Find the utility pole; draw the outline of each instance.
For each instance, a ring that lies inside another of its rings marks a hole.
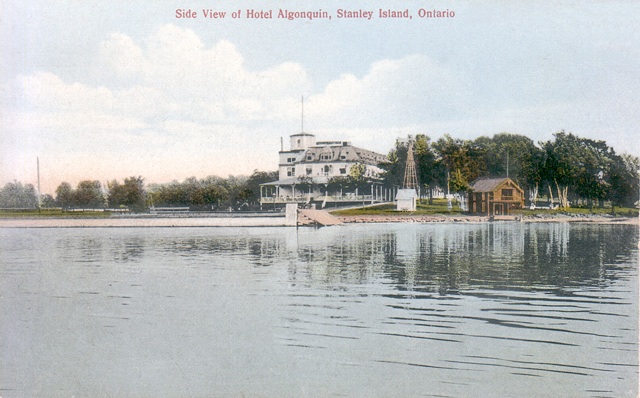
[[[37,157],[37,192],[38,208],[40,211],[41,203],[41,195],[40,178],[40,174],[39,157]]]

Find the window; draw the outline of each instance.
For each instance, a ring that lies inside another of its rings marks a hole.
[[[312,168],[306,168],[306,173],[307,175],[311,175],[312,173]]]
[[[287,162],[291,163],[295,162],[296,158],[295,160],[295,157],[290,157],[292,158],[287,158]]]
[[[501,196],[502,194],[502,199],[513,199],[513,189],[502,189]]]
[[[340,168],[340,174],[346,174],[346,168]]]
[[[295,167],[288,167],[287,170],[287,176],[291,177],[294,176],[295,176]]]
[[[308,160],[306,161],[311,161],[313,160],[313,156],[312,155],[308,155],[306,159]]]

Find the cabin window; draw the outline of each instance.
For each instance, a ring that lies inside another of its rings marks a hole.
[[[513,197],[513,189],[502,189],[502,193],[501,191],[502,197],[504,199],[512,199]]]

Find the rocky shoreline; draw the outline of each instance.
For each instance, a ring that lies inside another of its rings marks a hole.
[[[426,215],[392,214],[390,215],[368,215],[336,216],[342,223],[401,223],[403,222],[414,223],[482,223],[496,221],[512,221],[530,223],[552,222],[557,223],[574,223],[578,222],[587,223],[612,224],[632,224],[639,225],[639,217],[620,217],[596,215],[545,215],[523,216],[498,216],[494,217],[480,216],[456,215]]]

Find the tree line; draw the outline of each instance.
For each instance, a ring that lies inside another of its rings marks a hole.
[[[529,137],[502,132],[491,137],[482,136],[473,140],[456,139],[446,135],[434,142],[424,134],[412,138],[418,179],[424,191],[433,193],[433,188],[438,187],[453,193],[461,193],[469,190],[474,181],[481,178],[509,177],[526,191],[530,202],[536,202],[541,195],[561,207],[580,204],[589,207],[596,205],[602,207],[607,200],[611,206],[633,206],[638,199],[640,162],[637,157],[627,154],[618,154],[603,141],[583,138],[561,131],[553,135],[553,139],[535,144]],[[402,186],[409,140],[399,141],[388,155],[388,161],[381,165],[384,171],[383,180],[387,186]]]
[[[243,210],[258,207],[260,197],[260,184],[276,180],[277,172],[255,171],[250,177],[230,176],[226,178],[211,176],[201,179],[193,177],[186,179],[182,182],[174,181],[163,184],[145,184],[143,176],[126,177],[123,182],[112,180],[104,184],[97,180],[84,180],[79,182],[75,188],[67,182],[63,182],[55,189],[55,197],[46,193],[38,198],[37,190],[30,184],[25,185],[16,181],[6,184],[0,191],[0,208],[25,209],[35,209],[39,207],[58,207],[63,209],[82,208],[86,209],[125,208],[138,212],[147,210],[150,206],[163,207],[189,207],[194,210],[227,210],[231,208],[235,210]]]
[[[603,141],[582,138],[560,130],[551,140],[537,143],[525,136],[507,133],[496,134],[492,137],[482,136],[472,140],[462,140],[446,135],[433,142],[426,134],[412,137],[417,175],[422,191],[430,194],[436,187],[451,193],[465,193],[478,178],[509,177],[526,191],[529,201],[535,203],[541,195],[563,208],[572,205],[603,206],[607,202],[612,206],[633,206],[638,199],[640,162],[637,157],[627,154],[618,154]],[[80,181],[75,188],[65,181],[56,188],[55,195],[38,195],[33,185],[15,181],[0,188],[0,208],[25,208],[50,207],[75,208],[126,208],[136,211],[144,211],[151,206],[162,207],[188,206],[192,209],[223,210],[256,208],[259,204],[261,184],[277,180],[277,171],[268,172],[255,170],[251,176],[208,177],[200,179],[194,177],[162,184],[145,184],[143,177],[128,177],[122,182],[113,179],[105,184],[95,180]],[[379,165],[383,169],[382,182],[388,187],[401,187],[403,183],[409,140],[398,140],[388,155],[387,161]],[[352,167],[348,175],[330,179],[327,189],[334,192],[365,192],[370,186],[371,178],[365,175],[365,165],[357,164]],[[302,178],[298,186],[303,189],[314,182],[310,179]]]

